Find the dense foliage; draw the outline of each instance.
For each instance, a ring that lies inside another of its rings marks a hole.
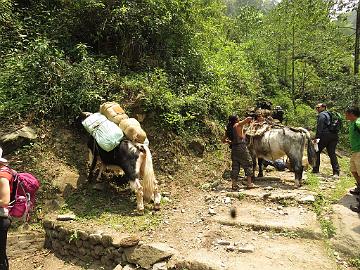
[[[231,112],[242,113],[259,98],[271,100],[274,105],[281,105],[286,109],[288,123],[312,127],[315,120],[313,105],[321,100],[340,110],[352,102],[358,94],[358,77],[353,75],[353,33],[343,28],[348,22],[344,15],[341,21],[335,19],[333,3],[325,0],[285,0],[280,2],[233,0],[155,0],[133,1],[93,0],[1,0],[0,5],[0,118],[50,118],[61,117],[72,121],[81,110],[95,111],[103,100],[116,100],[129,111],[151,115],[159,126],[179,132],[204,132],[210,120],[223,122]]]

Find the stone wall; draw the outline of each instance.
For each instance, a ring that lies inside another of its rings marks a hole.
[[[74,257],[86,262],[96,262],[108,269],[132,269],[131,265],[139,267],[143,269],[162,270],[171,269],[168,263],[168,261],[177,251],[165,244],[161,243],[143,244],[138,237],[126,234],[108,234],[81,230],[77,230],[75,224],[68,222],[46,220],[42,223],[45,230],[45,247],[54,251],[54,253],[61,256]]]

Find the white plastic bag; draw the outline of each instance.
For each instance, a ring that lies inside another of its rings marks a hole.
[[[317,153],[319,150],[318,144],[319,144],[320,139],[315,139],[314,144],[314,148]]]
[[[85,119],[82,124],[87,131],[93,136],[101,148],[108,152],[114,149],[118,145],[119,145],[124,135],[121,129],[114,123],[110,121],[103,115],[99,113],[94,113]]]

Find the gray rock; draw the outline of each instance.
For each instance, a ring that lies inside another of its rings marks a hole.
[[[128,248],[124,250],[126,256],[126,260],[131,263],[137,264],[146,269],[150,269],[152,265],[158,262],[168,258],[172,256],[177,253],[177,251],[165,244],[161,243],[154,243],[150,244],[144,244],[144,245],[131,248]]]
[[[124,269],[122,270],[135,270],[136,268],[136,266],[128,264],[122,268]]]
[[[209,207],[209,211],[208,211],[210,215],[216,215],[216,213],[214,209],[210,208]]]
[[[25,145],[29,144],[37,138],[37,136],[35,132],[32,128],[26,126],[13,132],[2,136],[1,138],[0,136],[0,145],[2,146],[4,153],[2,154],[6,155]]]
[[[155,263],[152,268],[152,270],[165,270],[169,269],[167,267],[167,263],[165,262],[158,262],[160,263]]]
[[[333,205],[333,213],[331,218],[336,229],[336,235],[330,240],[335,248],[342,253],[347,255],[350,257],[360,257],[360,234],[359,217],[358,213],[354,212],[349,209],[351,205],[357,205],[356,197],[348,194],[346,194],[337,204]]]
[[[238,251],[242,253],[253,253],[255,251],[255,247],[253,245],[249,244],[250,245],[243,245],[238,247]]]
[[[77,217],[73,214],[64,214],[62,215],[58,215],[57,218],[58,221],[68,221],[73,220]]]
[[[306,196],[300,199],[300,202],[304,203],[308,203],[315,202],[315,197],[313,195],[309,195],[307,196]]]
[[[218,240],[217,239],[216,244],[221,245],[230,245],[230,241],[226,240],[220,240],[222,239]]]
[[[166,192],[164,191],[160,193],[163,195],[161,196],[166,197],[170,197],[170,192]]]
[[[97,244],[101,243],[101,238],[102,238],[101,234],[90,234],[89,237],[90,243],[94,245]]]
[[[102,236],[101,242],[104,247],[108,247],[111,246],[112,242],[113,241],[112,236],[105,234],[103,235]]]
[[[235,250],[235,246],[234,245],[230,245],[226,247],[227,252],[228,251],[232,251],[231,252]]]
[[[140,240],[138,236],[133,235],[121,234],[117,234],[112,237],[112,245],[119,248],[121,247],[123,248],[135,246],[139,243]]]
[[[231,198],[229,197],[225,197],[224,199],[224,203],[227,204],[231,203]]]
[[[86,241],[89,237],[88,233],[84,231],[80,230],[78,230],[77,233],[81,240]]]

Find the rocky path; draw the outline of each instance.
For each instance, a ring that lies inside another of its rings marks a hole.
[[[211,172],[199,184],[173,185],[163,182],[164,207],[161,212],[161,222],[156,230],[142,232],[142,241],[146,243],[158,242],[165,243],[180,253],[169,261],[170,265],[180,260],[186,262],[186,269],[228,270],[249,269],[326,269],[352,269],[338,250],[343,251],[355,257],[360,255],[356,252],[360,242],[360,217],[348,209],[349,205],[354,203],[355,199],[349,194],[332,206],[332,217],[337,234],[329,241],[325,238],[317,215],[314,210],[313,204],[318,195],[306,186],[297,190],[293,186],[293,172],[268,172],[265,178],[257,178],[256,183],[260,188],[250,190],[244,189],[234,192],[230,189],[230,181],[219,177],[222,172]],[[20,242],[12,233],[9,238],[10,245],[9,254],[12,269],[22,268],[31,269],[103,269],[99,266],[94,268],[77,261],[66,261],[41,248],[42,235],[25,236]],[[319,190],[328,190],[335,189],[339,179],[333,179],[325,175],[320,177]],[[13,242],[22,243],[22,253],[17,251],[18,244],[12,245]],[[187,171],[190,175],[197,170]],[[152,270],[160,270],[168,268],[156,268]],[[123,269],[133,269],[129,266]],[[231,211],[236,214],[231,216]],[[35,243],[30,245],[31,240]]]
[[[230,182],[223,181],[215,188],[200,195],[190,189],[187,194],[197,194],[198,198],[188,199],[189,203],[180,206],[181,208],[174,207],[172,215],[167,216],[158,231],[149,236],[150,241],[165,241],[177,250],[195,265],[199,263],[203,264],[205,269],[304,269],[311,265],[311,269],[336,269],[340,267],[332,253],[325,244],[319,222],[310,205],[315,199],[314,193],[305,189],[293,189],[289,181],[281,182],[277,177],[257,179],[258,189],[249,190],[244,189],[234,193],[228,189]],[[288,179],[293,174],[282,173],[283,179]],[[229,212],[235,208],[236,216],[232,217]]]

